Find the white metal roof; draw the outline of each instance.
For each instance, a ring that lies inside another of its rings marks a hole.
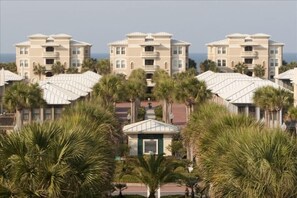
[[[146,120],[130,124],[123,127],[123,132],[126,134],[169,134],[178,133],[179,131],[178,127],[175,126],[170,124],[166,124],[166,123],[151,119],[147,119],[149,120]]]
[[[4,86],[3,85],[8,83],[6,82],[13,81],[19,81],[23,80],[23,77],[20,76],[8,70],[4,70],[3,67],[0,71],[0,86]]]
[[[275,76],[274,78],[282,80],[293,80],[294,76],[294,69],[289,69],[291,70],[288,70]]]
[[[43,96],[47,104],[54,105],[62,105],[69,104],[74,101],[81,97],[85,97],[87,95],[91,92],[93,87],[101,79],[101,75],[95,73],[90,71],[80,74],[62,74],[51,77],[43,81],[40,81],[39,84],[43,92]]]
[[[269,85],[277,88],[281,87],[275,83],[271,81],[249,76],[237,73],[215,73],[211,71],[206,72],[201,74],[197,76],[197,80],[202,80],[206,82],[207,88],[211,90],[213,94],[215,94],[227,101],[234,104],[253,104],[253,100],[252,100],[254,92],[259,88],[265,86]]]
[[[171,43],[174,45],[190,45],[190,43],[180,40],[178,40],[172,39]]]

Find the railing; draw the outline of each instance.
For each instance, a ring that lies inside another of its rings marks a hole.
[[[59,55],[59,53],[57,52],[43,52],[43,57],[52,57],[52,58],[60,56]]]
[[[160,66],[156,65],[146,65],[144,66],[145,70],[155,70]]]
[[[150,87],[155,86],[155,83],[151,81],[153,80],[151,79],[146,79],[147,81],[147,86]]]
[[[241,57],[252,58],[257,57],[258,56],[258,52],[256,51],[243,51],[245,52],[241,52]]]
[[[247,65],[249,70],[253,70],[256,65],[257,64],[245,64]]]
[[[159,56],[159,52],[149,51],[144,51],[146,52],[142,52],[141,55],[142,57],[147,58],[157,58]]]

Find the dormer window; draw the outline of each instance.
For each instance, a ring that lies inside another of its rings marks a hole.
[[[244,50],[245,48],[245,51],[253,51],[253,47],[251,46],[245,46]]]
[[[148,51],[154,51],[154,47],[152,46],[146,46],[145,49],[146,53]]]

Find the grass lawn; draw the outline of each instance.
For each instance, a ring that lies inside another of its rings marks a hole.
[[[167,196],[161,196],[161,198],[184,198],[184,195],[169,195]],[[138,195],[123,195],[123,198],[144,198],[144,196]],[[118,196],[112,196],[115,198],[121,198]]]

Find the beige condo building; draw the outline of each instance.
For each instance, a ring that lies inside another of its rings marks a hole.
[[[233,69],[237,63],[245,63],[248,67],[249,71],[249,75],[253,75],[253,68],[258,64],[262,65],[265,69],[265,73],[264,77],[267,79],[273,79],[275,74],[275,67],[282,65],[283,53],[283,45],[285,44],[270,40],[270,35],[259,33],[250,35],[246,34],[235,33],[235,34],[226,35],[226,39],[209,43],[207,44],[208,52],[208,59],[216,62],[218,67],[227,67]]]
[[[36,75],[35,75],[33,70],[34,66],[39,64],[46,67],[46,76],[52,76],[51,68],[54,63],[60,62],[67,69],[71,67],[76,67],[80,72],[82,63],[85,58],[90,58],[91,48],[92,45],[88,43],[75,40],[72,39],[72,36],[65,34],[48,35],[38,34],[28,36],[29,40],[24,42],[18,43],[16,45],[16,60],[17,70],[18,74],[25,78],[29,79],[34,82],[35,81],[42,80]]]
[[[146,71],[148,82],[148,87],[152,86],[151,81],[154,71],[158,68],[163,69],[168,72],[169,75],[180,72],[185,71],[188,66],[188,59],[189,49],[190,43],[178,40],[172,39],[172,34],[164,32],[154,33],[149,33],[133,32],[135,33],[126,34],[127,38],[124,40],[113,42],[109,44],[110,52],[110,60],[111,68],[113,73],[120,73],[125,75],[128,77],[134,69],[142,68]]]

